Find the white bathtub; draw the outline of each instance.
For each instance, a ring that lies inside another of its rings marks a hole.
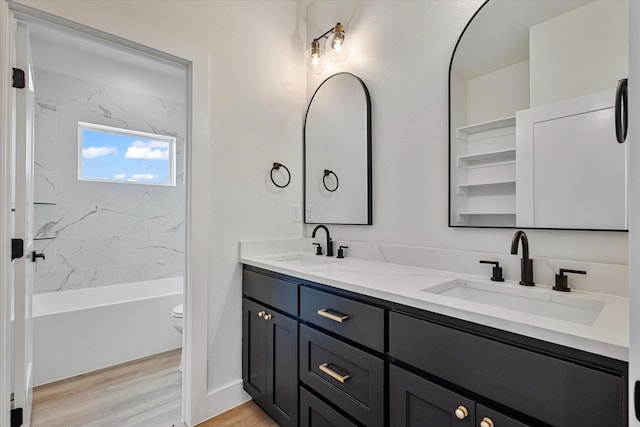
[[[171,278],[68,291],[37,294],[33,295],[34,347],[34,385],[44,384],[111,366],[180,347],[182,343],[182,337],[172,326],[171,308],[183,302],[183,277]]]

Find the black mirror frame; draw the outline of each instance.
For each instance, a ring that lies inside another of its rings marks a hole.
[[[318,87],[309,101],[305,115],[303,127],[303,221],[304,224],[318,224],[357,225],[372,225],[372,215],[373,211],[372,194],[372,141],[371,110],[371,102],[369,90],[361,78],[351,73],[347,72],[340,72],[327,77]],[[366,105],[366,114],[367,164],[367,223],[357,223],[345,222],[335,223],[323,221],[315,222],[307,222],[306,217],[306,199],[307,201],[306,189],[306,127],[309,111],[314,98],[320,89],[327,81],[336,76],[345,74],[349,75],[356,79],[360,84],[364,92]]]

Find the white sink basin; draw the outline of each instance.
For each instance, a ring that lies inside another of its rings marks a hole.
[[[323,265],[331,263],[335,263],[341,261],[331,257],[323,256],[319,256],[303,253],[297,253],[293,254],[287,254],[271,256],[266,256],[267,259],[285,264],[289,266],[308,267]]]
[[[422,291],[460,299],[518,311],[540,316],[587,325],[593,324],[606,304],[604,301],[563,293],[546,288],[532,288],[506,284],[477,282],[468,280],[457,279],[456,280],[422,290]]]

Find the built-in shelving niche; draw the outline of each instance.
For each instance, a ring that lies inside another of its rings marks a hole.
[[[515,170],[516,158],[515,116],[503,118],[457,128],[456,135],[459,154],[456,159],[457,177],[456,192],[457,222],[462,225],[490,226],[507,223],[515,227],[516,215],[516,175]]]

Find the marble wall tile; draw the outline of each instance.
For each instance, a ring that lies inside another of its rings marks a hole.
[[[113,265],[129,265],[134,254],[133,249],[134,238],[129,236],[113,236],[109,237],[73,238],[57,237],[57,269],[85,269]]]
[[[97,236],[97,214],[98,210],[97,206],[73,206],[51,205],[44,204],[34,206],[35,233],[34,238],[48,238],[76,236],[89,237]]]
[[[88,269],[78,269],[58,271],[42,273],[35,273],[34,278],[34,292],[53,292],[76,289],[91,287],[97,276],[97,268],[90,268]]]
[[[161,263],[154,263],[150,264],[135,264],[127,265],[98,267],[97,281],[97,285],[100,286],[150,280],[154,280],[166,277],[165,266]]]
[[[137,264],[146,264],[154,262],[168,263],[176,261],[184,257],[184,251],[182,243],[182,237],[177,234],[167,234],[163,235],[149,235],[136,237],[133,253]]]
[[[186,108],[184,104],[107,86],[45,70],[36,70],[36,165],[37,177],[36,196],[57,206],[43,205],[36,208],[36,234],[42,238],[56,238],[52,240],[42,240],[39,244],[47,253],[46,263],[39,263],[35,286],[35,292],[54,291],[154,279],[184,274],[185,209],[184,176],[184,148]],[[82,181],[78,181],[78,120],[128,129],[174,135],[177,139],[177,186],[173,187]]]

